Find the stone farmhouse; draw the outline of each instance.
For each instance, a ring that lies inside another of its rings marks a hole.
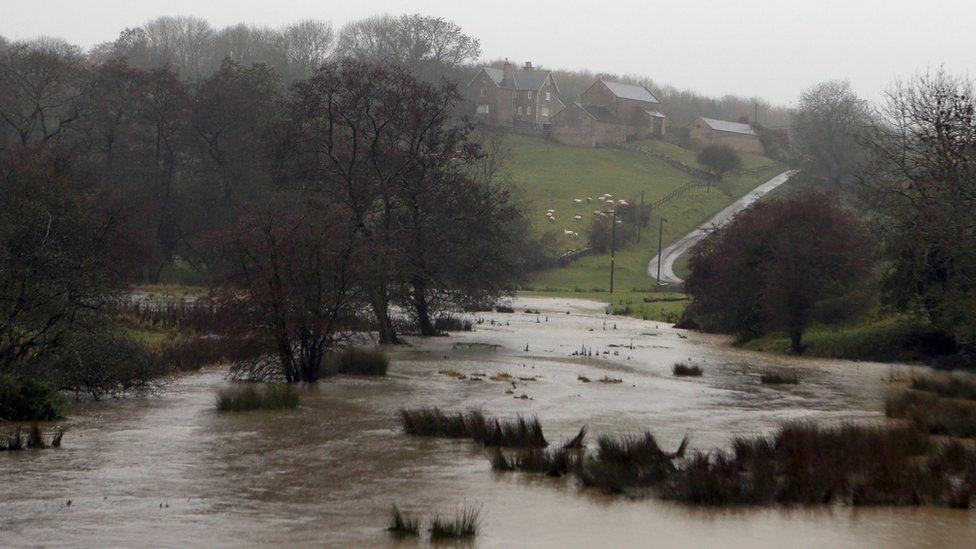
[[[522,68],[517,70],[512,64],[506,61],[502,68],[483,67],[468,84],[467,90],[475,105],[474,119],[487,125],[508,128],[534,130],[548,129],[553,116],[565,106],[559,96],[559,90],[551,71],[534,69],[530,62],[526,62]]]
[[[749,124],[700,117],[691,124],[689,131],[689,139],[701,146],[718,145],[725,145],[741,153],[763,154],[764,148],[757,134]]]
[[[646,87],[599,79],[581,94],[581,101],[561,110],[552,120],[552,138],[567,144],[593,147],[655,136],[663,138],[667,130],[667,119],[661,110],[661,103]]]

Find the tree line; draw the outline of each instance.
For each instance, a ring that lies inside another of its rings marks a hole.
[[[207,56],[167,41],[169,31],[214,47],[231,39],[184,18],[163,19],[155,29],[124,33],[110,51],[100,47],[91,55],[54,38],[0,44],[0,335],[0,375],[46,379],[59,388],[85,364],[140,363],[144,358],[110,312],[132,282],[156,282],[166,270],[186,263],[208,283],[218,306],[236,313],[240,331],[258,336],[282,376],[291,381],[315,381],[327,354],[367,318],[385,344],[399,340],[393,309],[403,311],[421,335],[434,335],[433,319],[448,311],[490,302],[511,291],[523,270],[526,223],[507,183],[498,177],[497,141],[479,133],[457,112],[462,96],[453,80],[428,78],[433,72],[449,73],[478,43],[431,17],[423,21],[439,29],[431,41],[435,49],[404,60],[338,55],[323,57],[319,32],[304,24],[281,31],[293,40],[287,59],[306,67],[288,77],[253,51],[238,61],[228,54],[211,73]],[[128,56],[164,51],[176,59],[135,64]],[[371,19],[377,26],[417,24],[417,18]]]

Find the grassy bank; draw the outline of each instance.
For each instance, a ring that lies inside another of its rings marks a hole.
[[[902,362],[921,361],[936,355],[946,344],[944,338],[930,326],[922,322],[904,317],[891,316],[887,317],[869,317],[852,323],[814,326],[804,334],[804,355],[815,357],[879,361],[884,362],[895,361]],[[773,333],[742,344],[748,350],[784,353],[789,352],[790,340],[784,333]]]

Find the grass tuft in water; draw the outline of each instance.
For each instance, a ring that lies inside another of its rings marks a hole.
[[[218,411],[225,412],[233,412],[263,410],[293,409],[298,407],[300,399],[299,394],[292,387],[279,383],[274,383],[263,387],[255,384],[226,388],[218,391],[216,397],[216,406]]]
[[[470,438],[488,447],[543,447],[547,445],[541,426],[537,418],[527,419],[520,415],[513,419],[500,419],[487,417],[480,411],[446,413],[435,407],[410,410],[400,409],[401,425],[407,435],[452,438]]]
[[[476,504],[462,506],[457,510],[452,518],[445,518],[436,513],[431,520],[430,535],[430,541],[470,539],[476,537],[480,528],[480,520],[481,506]]]
[[[674,376],[686,376],[695,377],[702,376],[703,372],[703,368],[697,365],[678,362],[673,365],[672,372]]]
[[[788,373],[780,373],[769,371],[761,373],[761,383],[764,384],[774,385],[781,384],[799,384],[799,378],[796,374]]]
[[[389,365],[389,359],[382,351],[371,349],[349,348],[336,353],[334,358],[336,371],[340,374],[344,374],[370,376],[386,376]]]
[[[421,529],[421,519],[417,516],[402,512],[395,504],[392,508],[389,523],[387,530],[395,537],[401,538],[412,537],[419,537]]]
[[[914,376],[911,381],[911,388],[920,391],[934,393],[940,396],[950,398],[957,398],[971,400],[976,400],[976,379],[970,376],[964,377],[962,375],[940,376],[929,374],[931,375]]]
[[[462,318],[452,315],[443,315],[435,318],[433,325],[437,331],[445,332],[472,331],[473,327],[473,323],[470,319]]]

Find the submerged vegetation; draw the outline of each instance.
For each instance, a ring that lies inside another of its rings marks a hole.
[[[762,384],[776,385],[781,384],[798,384],[800,380],[798,375],[794,373],[785,373],[770,371],[766,371],[761,374],[760,379]]]
[[[405,433],[415,436],[454,438],[469,438],[488,447],[544,448],[548,444],[543,434],[541,426],[537,418],[528,419],[520,414],[513,419],[501,419],[488,417],[479,411],[445,413],[437,408],[421,408],[413,410],[400,409],[401,424]]]
[[[369,376],[386,376],[389,365],[389,359],[382,351],[373,349],[349,348],[341,351],[335,354],[335,368],[337,373],[341,374],[345,374]]]
[[[14,429],[6,433],[0,435],[0,451],[7,450],[22,450],[26,448],[38,449],[45,448],[56,448],[61,446],[61,441],[68,428],[62,427],[57,427],[52,430],[49,443],[45,442],[43,432],[38,424],[34,423],[30,425],[29,429],[25,430],[21,425],[17,425]]]
[[[398,506],[393,505],[387,530],[395,537],[403,538],[410,537],[419,537],[421,529],[421,521],[420,517],[401,511]]]
[[[673,364],[672,370],[673,376],[679,376],[698,377],[703,375],[703,367],[697,365],[680,362]]]
[[[734,438],[731,450],[697,451],[686,457],[687,438],[674,453],[662,450],[651,433],[599,437],[595,452],[589,453],[554,450],[521,450],[511,459],[498,450],[489,457],[493,471],[520,471],[553,475],[572,474],[581,485],[632,497],[655,496],[696,505],[845,504],[856,505],[932,505],[967,508],[976,502],[976,451],[957,442],[937,443],[913,426],[891,428],[849,424],[825,428],[808,423],[790,423],[771,435]]]
[[[431,541],[448,540],[462,540],[474,538],[478,534],[480,527],[480,520],[481,506],[477,504],[465,504],[455,511],[453,516],[445,517],[438,513],[430,517],[428,530]],[[387,530],[394,538],[419,538],[422,530],[422,520],[420,516],[404,512],[395,504],[392,508]]]
[[[280,383],[273,383],[265,386],[261,386],[257,384],[249,384],[222,389],[216,394],[216,406],[218,411],[225,412],[233,412],[262,410],[293,409],[298,407],[300,399],[299,395],[294,388]]]

